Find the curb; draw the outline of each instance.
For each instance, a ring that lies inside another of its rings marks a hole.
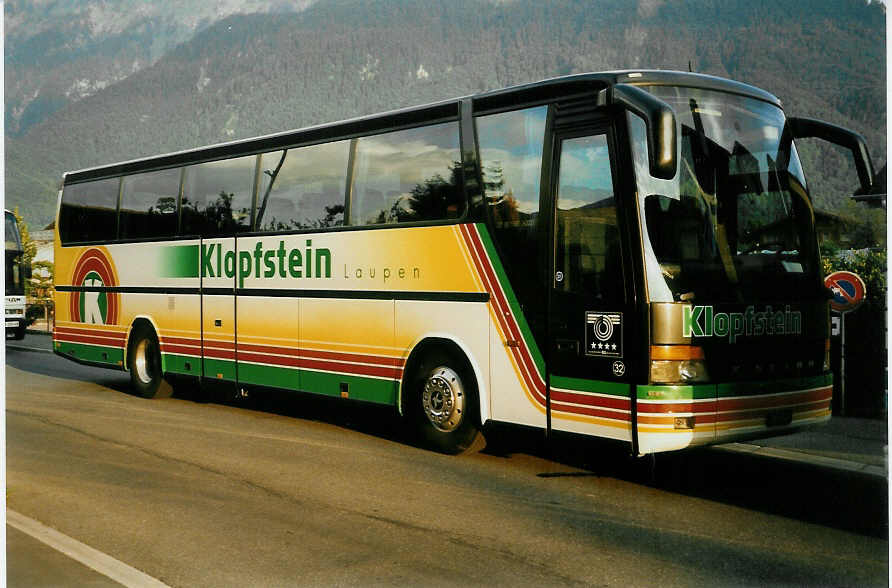
[[[887,480],[889,475],[884,467],[871,464],[865,464],[793,450],[767,447],[744,443],[729,443],[719,446],[713,446],[716,450],[762,456],[775,459],[798,462],[820,467],[861,474],[880,479]]]

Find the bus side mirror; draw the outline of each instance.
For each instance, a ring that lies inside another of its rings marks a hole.
[[[845,128],[822,121],[808,118],[787,118],[787,124],[793,139],[817,138],[850,150],[852,154],[861,186],[857,194],[870,194],[873,188],[874,180],[874,171],[865,140],[860,134]]]
[[[660,179],[671,179],[675,177],[677,169],[677,136],[675,115],[671,107],[663,101],[641,88],[626,84],[616,84],[613,88],[612,98],[614,102],[643,118],[646,124],[650,175]]]

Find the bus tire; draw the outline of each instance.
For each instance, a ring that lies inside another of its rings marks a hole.
[[[476,381],[464,358],[458,358],[453,354],[438,351],[429,354],[420,362],[411,386],[410,417],[414,424],[417,435],[424,446],[439,452],[453,455],[462,453],[477,446],[480,435],[478,425],[478,398]]]
[[[149,326],[141,323],[135,326],[131,335],[127,358],[127,364],[133,389],[140,396],[145,398],[168,397],[172,394],[172,386],[164,379],[161,367],[161,357],[158,339],[153,329]]]
[[[20,327],[15,328],[13,336],[14,340],[20,340],[24,339],[26,332],[26,327],[23,323]]]

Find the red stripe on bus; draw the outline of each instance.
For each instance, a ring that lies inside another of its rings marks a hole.
[[[531,357],[518,327],[493,269],[486,254],[485,249],[476,233],[476,227],[471,228],[466,225],[460,225],[462,233],[471,252],[477,271],[490,293],[499,323],[506,334],[515,340],[521,343],[520,347],[509,348],[521,368],[522,376],[533,396],[541,405],[545,406],[544,384]]]
[[[490,262],[475,226],[473,231],[469,230],[472,243],[483,264],[483,268],[491,284],[492,290],[498,303],[499,317],[504,317],[509,327],[507,331],[510,336],[523,344],[518,350],[520,355],[532,381],[538,391],[544,394],[544,384],[529,350],[503,289]]]
[[[162,353],[172,353],[176,354],[197,356],[201,355],[201,348],[193,346],[184,346],[161,343],[160,348]]]
[[[779,409],[768,407],[762,407],[744,411],[737,411],[719,414],[714,412],[702,413],[696,413],[694,417],[697,424],[714,424],[725,423],[740,420],[754,420],[764,418]],[[813,402],[796,404],[788,407],[794,414],[816,410],[823,408],[829,408],[831,401],[827,399]],[[658,416],[644,415],[639,412],[639,421],[643,424],[657,424],[670,425],[674,424],[674,418],[681,415],[664,415]]]
[[[553,411],[603,418],[628,423],[631,421],[631,413],[618,413],[596,408],[581,407],[552,402],[551,407]]]
[[[219,359],[235,360],[235,353],[233,350],[229,350],[216,348],[209,348],[205,347],[203,351],[203,356],[212,358]]]
[[[405,363],[401,358],[369,355],[346,352],[339,352],[325,351],[288,347],[242,343],[238,343],[238,349],[240,356],[243,351],[250,352],[296,356],[307,358],[373,364],[383,366],[400,367]]]
[[[776,410],[769,408],[760,408],[747,411],[738,411],[723,413],[716,415],[717,422],[725,422],[737,420],[743,420],[762,417]],[[788,408],[794,413],[811,411],[829,407],[831,403],[830,399],[798,404],[783,408]]]
[[[757,397],[736,398],[724,400],[719,398],[718,402],[718,411],[741,410],[754,409],[800,403],[818,400],[824,400],[829,399],[832,395],[832,387],[828,387],[816,390],[801,392],[795,392],[783,395],[767,397]]]
[[[216,349],[237,350],[240,359],[247,354],[262,355],[268,358],[267,362],[273,362],[277,356],[282,356],[306,359],[312,359],[370,364],[377,367],[402,368],[405,362],[402,358],[395,357],[377,356],[344,352],[333,352],[267,345],[240,343],[236,346],[232,342],[210,340],[205,343],[205,349],[212,348]],[[193,347],[201,349],[201,340],[176,337],[163,337],[162,342],[162,348],[173,346],[180,348]]]
[[[639,414],[644,413],[655,414],[678,413],[692,413],[696,414],[705,413],[714,413],[716,410],[716,401],[711,399],[702,402],[694,403],[690,402],[682,403],[667,403],[655,404],[649,403],[639,400],[637,409]]]
[[[203,343],[203,347],[206,349],[212,349],[235,350],[235,341],[206,340]]]
[[[67,327],[60,327],[62,326],[54,328],[54,335],[59,334],[77,335],[100,336],[111,338],[126,339],[126,333],[118,331],[114,331],[99,329],[87,329]]]
[[[798,391],[780,395],[742,397],[729,399],[707,400],[700,402],[654,403],[638,400],[638,412],[654,414],[677,413],[699,413],[767,409],[784,406],[793,406],[804,403],[822,400],[829,400],[832,395],[832,387],[809,391]]]
[[[596,396],[583,393],[576,393],[552,389],[551,394],[552,402],[564,402],[594,406],[605,408],[611,408],[628,411],[631,411],[631,403],[629,398],[612,397],[604,396]]]
[[[239,351],[238,356],[239,361],[267,364],[305,369],[311,369],[359,375],[381,377],[393,379],[399,379],[402,372],[400,368],[373,366],[316,360],[286,356],[273,356]]]
[[[79,335],[72,335],[62,334],[55,337],[56,341],[68,342],[84,344],[91,344],[109,347],[122,348],[124,343],[123,340],[103,338],[99,337],[90,337]]]
[[[201,340],[192,338],[177,337],[169,336],[165,335],[165,336],[160,337],[160,343],[170,343],[179,345],[196,346],[201,346]]]

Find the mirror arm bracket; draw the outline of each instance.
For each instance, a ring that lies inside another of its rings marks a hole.
[[[677,131],[675,115],[670,106],[652,94],[638,87],[627,84],[617,84],[612,87],[612,102],[621,106],[643,118],[646,124],[650,173],[654,177],[662,179],[671,179],[675,177],[677,169]]]

